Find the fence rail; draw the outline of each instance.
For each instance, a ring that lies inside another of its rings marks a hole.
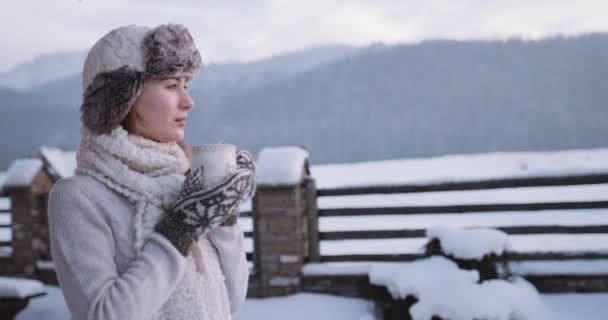
[[[365,230],[349,231],[341,231],[319,232],[320,240],[341,240],[364,239],[404,238],[420,238],[425,237],[426,229],[403,229],[399,230],[381,230],[369,231]],[[523,226],[491,227],[489,228],[500,230],[510,235],[548,234],[593,234],[597,233],[601,234],[608,233],[608,225],[594,225],[590,226]]]
[[[608,208],[608,201],[585,201],[581,202],[555,202],[533,203],[517,203],[495,204],[477,204],[455,205],[433,206],[411,206],[389,207],[375,207],[322,209],[318,211],[318,215],[322,217],[329,216],[350,216],[373,215],[396,215],[419,214],[454,214],[463,213],[486,212],[525,211],[555,210],[570,209],[601,209]]]
[[[426,192],[449,191],[456,191],[477,190],[507,188],[536,187],[599,184],[608,183],[608,174],[595,174],[591,175],[581,175],[538,177],[512,178],[489,179],[477,181],[449,182],[418,184],[395,185],[387,186],[367,186],[343,188],[326,188],[317,190],[317,196],[333,196],[354,195],[377,194],[411,193]]]
[[[553,260],[591,260],[608,259],[608,251],[606,252],[535,252],[531,253],[521,252],[509,252],[508,255],[510,261],[530,261]],[[360,254],[338,255],[323,255],[319,262],[401,262],[414,261],[426,257],[420,253],[406,254]]]

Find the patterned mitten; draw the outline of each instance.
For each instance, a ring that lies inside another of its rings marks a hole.
[[[252,170],[240,167],[236,172],[213,187],[204,187],[202,183],[203,179],[203,167],[188,172],[183,186],[175,202],[168,212],[155,227],[155,230],[163,235],[186,257],[190,246],[202,235],[219,225],[236,212],[238,215],[238,207],[251,195],[254,188],[251,184],[254,180]]]
[[[255,174],[255,170],[256,166],[252,156],[250,153],[244,150],[239,150],[236,157],[237,163],[237,168],[240,170],[251,170],[252,172],[249,183],[247,184],[248,190],[246,191],[247,195],[245,199],[242,199],[241,204],[249,198],[252,198],[254,194],[256,189]],[[234,211],[230,212],[228,217],[220,224],[223,226],[231,226],[237,223],[240,205]]]

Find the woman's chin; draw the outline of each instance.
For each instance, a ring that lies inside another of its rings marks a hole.
[[[177,142],[183,140],[185,135],[184,130],[185,129],[178,128],[171,135],[171,142]]]

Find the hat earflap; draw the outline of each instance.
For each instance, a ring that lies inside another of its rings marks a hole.
[[[115,70],[97,74],[84,93],[81,108],[81,119],[84,125],[95,134],[103,134],[108,133],[118,126],[126,117],[131,107],[136,99],[141,93],[144,83],[144,72],[135,70],[126,66]]]

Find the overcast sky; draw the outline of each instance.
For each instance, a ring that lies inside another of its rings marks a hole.
[[[422,0],[418,1],[398,0],[154,0],[0,0],[4,2],[0,22],[1,37],[3,41],[0,63],[0,73],[41,54],[74,49],[88,49],[96,40],[115,27],[129,24],[156,25],[167,22],[182,23],[189,28],[206,62],[249,61],[284,52],[330,43],[340,43],[360,46],[379,41],[387,43],[414,42],[432,38],[465,39],[522,37],[535,39],[558,34],[572,35],[596,31],[608,31],[608,0]]]

